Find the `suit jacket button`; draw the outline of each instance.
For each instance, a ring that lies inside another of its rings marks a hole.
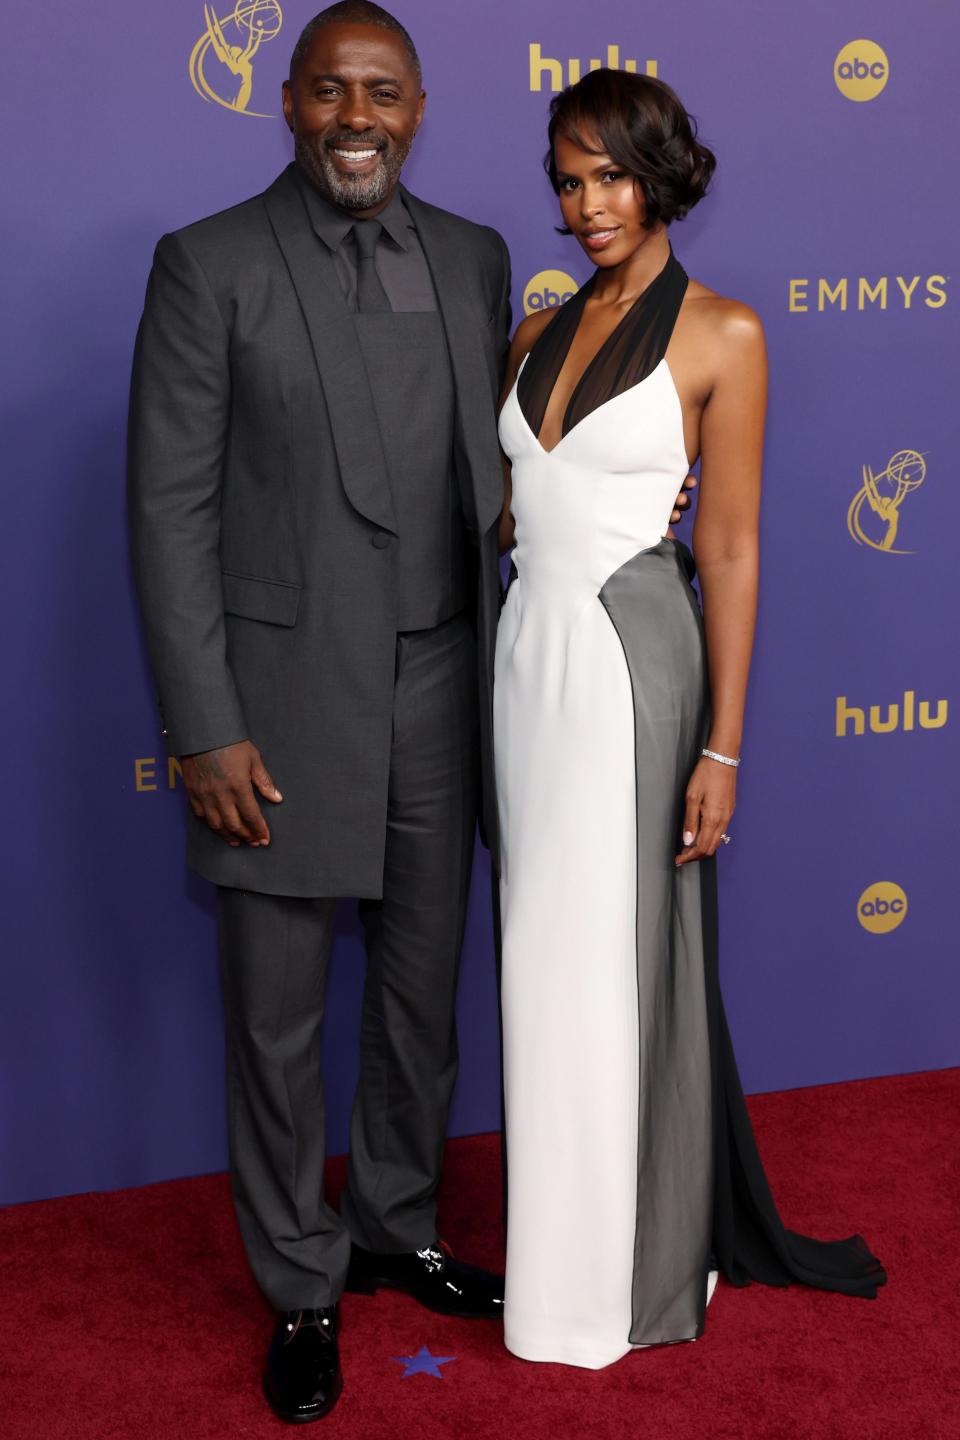
[[[379,531],[372,536],[372,545],[376,548],[381,550],[388,547],[392,538],[387,532]]]

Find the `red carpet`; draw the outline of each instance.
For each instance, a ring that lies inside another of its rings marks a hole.
[[[960,1069],[755,1097],[750,1106],[771,1181],[787,1224],[826,1237],[861,1229],[888,1269],[890,1282],[874,1303],[805,1290],[717,1289],[702,1341],[635,1354],[596,1373],[520,1362],[504,1351],[494,1322],[454,1322],[427,1313],[405,1296],[346,1297],[341,1337],[347,1390],[332,1416],[304,1432],[337,1440],[439,1440],[448,1437],[517,1436],[525,1440],[870,1440],[958,1440],[960,1431]],[[292,1433],[272,1418],[260,1395],[257,1375],[272,1320],[247,1273],[224,1177],[216,1176],[9,1208],[0,1213],[0,1437],[7,1440],[252,1440]],[[441,1215],[445,1238],[462,1257],[494,1265],[500,1260],[498,1138],[487,1136],[450,1143]],[[423,1347],[450,1360],[440,1377],[405,1373],[393,1357],[413,1355]],[[338,1191],[344,1174],[342,1161],[331,1163],[331,1186]]]

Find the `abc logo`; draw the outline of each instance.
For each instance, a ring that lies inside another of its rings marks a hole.
[[[839,90],[849,100],[859,102],[872,100],[883,90],[889,77],[889,62],[883,49],[874,42],[867,40],[855,40],[847,44],[839,51],[834,64],[834,79]]]
[[[537,274],[527,283],[523,298],[525,316],[566,303],[579,288],[576,282],[566,273],[558,270],[545,270]]]
[[[868,887],[859,898],[857,909],[858,918],[862,926],[871,934],[885,934],[897,928],[906,916],[908,905],[906,894],[901,887],[892,882],[876,882]]]

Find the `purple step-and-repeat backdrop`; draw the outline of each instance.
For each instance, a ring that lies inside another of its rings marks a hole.
[[[755,1091],[959,1063],[956,865],[958,670],[952,555],[958,521],[956,410],[946,385],[957,361],[956,201],[950,165],[960,16],[937,1],[783,5],[763,0],[688,0],[672,6],[397,0],[424,60],[428,113],[406,180],[423,197],[499,228],[513,252],[515,313],[560,301],[589,273],[574,241],[557,236],[554,201],[540,165],[549,95],[593,63],[638,67],[674,85],[720,159],[714,194],[673,234],[677,254],[693,276],[756,307],[767,327],[772,364],[761,611],[734,843],[722,854],[723,980],[746,1088]],[[162,4],[18,5],[3,29],[6,173],[3,446],[5,485],[5,976],[0,1014],[0,1201],[127,1185],[224,1167],[222,1060],[211,894],[182,864],[183,798],[164,757],[125,556],[123,490],[125,407],[130,354],[153,247],[160,234],[263,189],[290,158],[289,136],[279,116],[280,81],[311,0],[168,0]],[[461,994],[462,1069],[451,1122],[455,1134],[495,1129],[499,1120],[495,990],[485,857],[478,858]],[[354,1077],[363,956],[353,911],[345,904],[329,994],[326,1055],[332,1151],[344,1150]]]

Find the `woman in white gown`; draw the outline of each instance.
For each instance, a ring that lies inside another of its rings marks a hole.
[[[499,434],[513,473],[504,508],[501,542],[515,545],[513,573],[498,633],[494,697],[495,757],[501,836],[502,990],[508,1174],[506,1346],[523,1358],[601,1368],[635,1347],[697,1338],[718,1266],[733,1283],[801,1281],[870,1296],[885,1275],[862,1241],[815,1242],[783,1229],[765,1181],[739,1085],[717,982],[714,864],[731,818],[757,593],[757,525],[766,380],[763,332],[754,312],[688,279],[669,246],[668,227],[702,197],[715,165],[672,90],[650,78],[601,69],[552,102],[547,163],[565,224],[598,266],[595,275],[565,307],[523,321],[512,346]],[[696,603],[691,553],[666,536],[675,494],[698,455],[703,469],[694,541],[705,613]]]

